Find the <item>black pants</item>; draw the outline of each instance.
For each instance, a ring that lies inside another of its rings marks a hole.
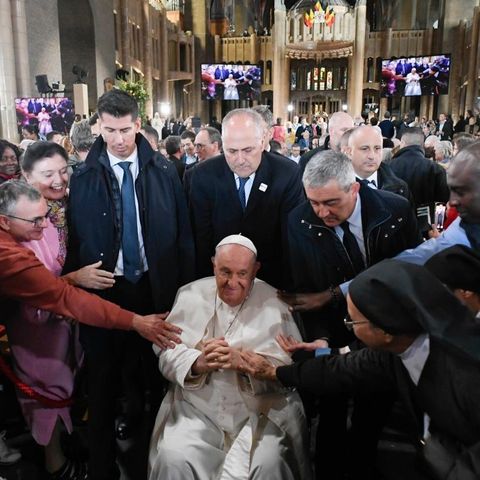
[[[378,441],[391,409],[396,396],[396,392],[387,392],[380,390],[367,394],[358,394],[353,397],[353,406],[350,429],[347,430],[348,407],[350,402],[349,395],[335,395],[319,397],[317,405],[319,419],[316,440],[315,466],[317,479],[341,480],[346,476],[353,479],[372,480],[376,479],[376,471],[375,467]]]
[[[118,480],[119,472],[116,462],[116,449],[115,422],[117,411],[116,407],[117,399],[123,395],[125,399],[125,413],[130,422],[142,422],[145,403],[144,393],[147,389],[155,392],[157,396],[163,389],[162,378],[158,370],[156,358],[149,343],[133,331],[111,330],[82,325],[80,339],[85,350],[88,372],[88,400],[89,418],[88,422],[89,458],[89,479],[94,480]],[[152,313],[154,309],[148,275],[144,275],[137,284],[133,284],[121,277],[116,277],[116,283],[112,288],[102,292],[102,297],[124,308],[143,315]],[[148,450],[147,448],[142,462],[143,466],[138,478],[146,478],[146,470]]]

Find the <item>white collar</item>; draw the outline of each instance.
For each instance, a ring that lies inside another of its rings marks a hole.
[[[375,182],[374,185],[375,186],[378,188],[379,185],[378,180],[378,170],[377,170],[369,177],[364,180],[366,180],[371,183],[372,181]]]
[[[136,163],[137,159],[137,149],[135,146],[135,149],[129,157],[122,159],[117,157],[107,150],[107,153],[111,167],[113,167],[118,164],[122,162],[127,162]]]
[[[356,203],[353,211],[351,215],[345,220],[351,225],[359,227],[360,229],[362,228],[361,211],[361,201],[360,196],[361,195],[357,194]]]
[[[412,380],[417,387],[420,377],[430,352],[430,340],[429,335],[426,333],[418,336],[410,346],[402,353],[399,356],[404,366],[407,370]]]

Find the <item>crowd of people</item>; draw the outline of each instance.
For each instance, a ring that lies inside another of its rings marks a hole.
[[[429,121],[405,116],[399,121],[385,111],[382,122],[374,116],[354,119],[346,112],[283,123],[264,105],[230,111],[219,124],[214,117],[208,125],[195,126],[192,118],[177,123],[157,116],[142,126],[136,101],[128,93],[114,89],[100,96],[93,118],[74,122],[70,133],[52,131],[21,146],[0,139],[0,291],[14,377],[19,405],[35,442],[43,448],[48,479],[120,479],[118,441],[135,438],[138,461],[132,478],[165,479],[377,479],[376,456],[379,437],[398,398],[408,421],[405,429],[419,453],[417,468],[427,479],[472,480],[480,476],[480,384],[477,380],[480,357],[480,198],[480,145],[477,121],[460,120],[455,124],[442,112],[433,130]],[[73,432],[71,406],[77,390],[85,393],[88,413],[88,464],[65,451],[62,432]],[[22,454],[0,438],[0,463],[16,463]],[[141,425],[149,433],[149,445],[134,435]]]

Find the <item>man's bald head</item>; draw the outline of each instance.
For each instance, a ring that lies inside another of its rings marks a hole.
[[[383,144],[383,138],[381,133],[378,128],[372,126],[364,125],[366,126],[361,126],[357,128],[350,130],[350,134],[348,140],[348,146],[352,147],[352,145],[360,143],[366,139],[366,138],[373,137],[380,141],[381,144]]]
[[[335,112],[330,118],[328,127],[329,131],[330,139],[330,148],[336,151],[340,151],[340,141],[343,134],[348,130],[354,127],[353,119],[350,115],[344,112]]]

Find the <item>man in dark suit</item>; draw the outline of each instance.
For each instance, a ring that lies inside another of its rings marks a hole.
[[[168,157],[167,157],[172,163],[175,167],[179,176],[180,180],[183,180],[185,169],[185,165],[182,160],[182,149],[181,140],[180,136],[176,135],[169,135],[165,140],[165,147]]]
[[[312,157],[317,153],[321,151],[331,149],[335,151],[340,151],[340,142],[344,133],[354,127],[353,118],[347,113],[342,111],[333,113],[328,122],[328,135],[325,141],[325,144],[304,154],[300,160],[299,164],[302,174],[306,166]]]
[[[385,190],[402,196],[410,201],[410,195],[408,186],[406,182],[395,175],[390,167],[382,162],[383,140],[381,133],[378,129],[370,126],[361,126],[351,131],[348,140],[348,146],[345,151],[350,158],[357,178],[361,181],[365,182],[371,188]]]
[[[112,302],[137,313],[167,312],[171,307],[178,288],[193,279],[194,250],[186,203],[175,167],[151,148],[147,140],[139,133],[140,125],[137,101],[127,93],[116,89],[103,94],[98,101],[101,135],[92,147],[83,166],[75,171],[71,179],[68,212],[69,243],[65,268],[67,273],[101,260],[103,269],[114,273],[115,283],[111,288],[93,292]],[[130,434],[127,428],[140,425],[145,409],[144,391],[150,390],[150,407],[153,411],[160,404],[162,384],[150,344],[131,332],[111,331],[95,327],[81,326],[81,341],[86,353],[88,372],[89,448],[89,478],[95,480],[116,480],[121,477],[116,462],[115,421],[115,404],[119,393],[124,393],[126,398],[125,419],[117,426],[117,436],[124,438]],[[147,449],[145,444],[144,455],[139,466],[138,477],[146,477]]]
[[[437,135],[440,140],[451,140],[453,136],[453,123],[451,119],[447,117],[444,113],[439,114],[439,119],[437,131]]]
[[[190,192],[191,179],[195,171],[195,168],[202,162],[210,158],[220,155],[222,151],[222,138],[220,132],[216,129],[208,126],[200,128],[195,138],[195,142],[194,144],[197,161],[186,166],[183,178],[184,189],[187,200],[189,200]]]
[[[241,233],[252,239],[258,250],[258,258],[262,265],[258,277],[277,287],[284,287],[288,278],[288,263],[286,255],[286,221],[289,212],[303,200],[303,193],[298,166],[289,160],[263,151],[266,132],[262,118],[258,113],[248,109],[238,109],[230,112],[225,116],[222,126],[223,154],[198,164],[191,179],[189,201],[192,224],[196,246],[197,260],[197,278],[212,275],[212,265],[211,260],[216,244],[227,235]]]
[[[401,138],[400,149],[395,155],[389,164],[396,176],[407,182],[412,196],[415,209],[425,206],[429,207],[432,221],[434,217],[435,202],[447,202],[449,198],[449,189],[447,183],[447,178],[445,169],[435,162],[433,162],[425,157],[423,148],[424,136],[420,128],[415,127],[406,129]]]
[[[391,120],[390,119],[391,115],[389,111],[384,112],[384,119],[380,122],[378,126],[379,126],[382,132],[382,136],[389,139],[393,138],[395,135],[395,129]]]
[[[307,341],[316,341],[319,347],[344,347],[355,339],[342,323],[346,313],[345,301],[338,286],[344,282],[353,278],[367,267],[417,245],[420,239],[413,211],[408,201],[401,196],[384,191],[370,188],[355,181],[355,173],[350,159],[343,154],[331,151],[323,151],[312,158],[305,169],[303,181],[308,201],[297,207],[290,213],[288,221],[288,240],[293,281],[295,293],[283,294],[282,298],[291,305],[292,310],[302,312],[302,319]],[[323,475],[331,479],[341,479],[343,473],[339,463],[348,469],[348,462],[341,462],[345,455],[347,398],[324,398],[319,407],[319,416],[322,427],[317,434],[317,452],[323,451],[323,455],[317,454],[318,479]],[[353,450],[354,459],[349,463],[364,473],[358,478],[370,478],[379,433],[389,409],[389,403],[377,397],[356,399],[355,418],[351,434],[353,439],[363,438],[361,446]],[[325,296],[330,302],[322,310],[318,310],[323,304]]]

